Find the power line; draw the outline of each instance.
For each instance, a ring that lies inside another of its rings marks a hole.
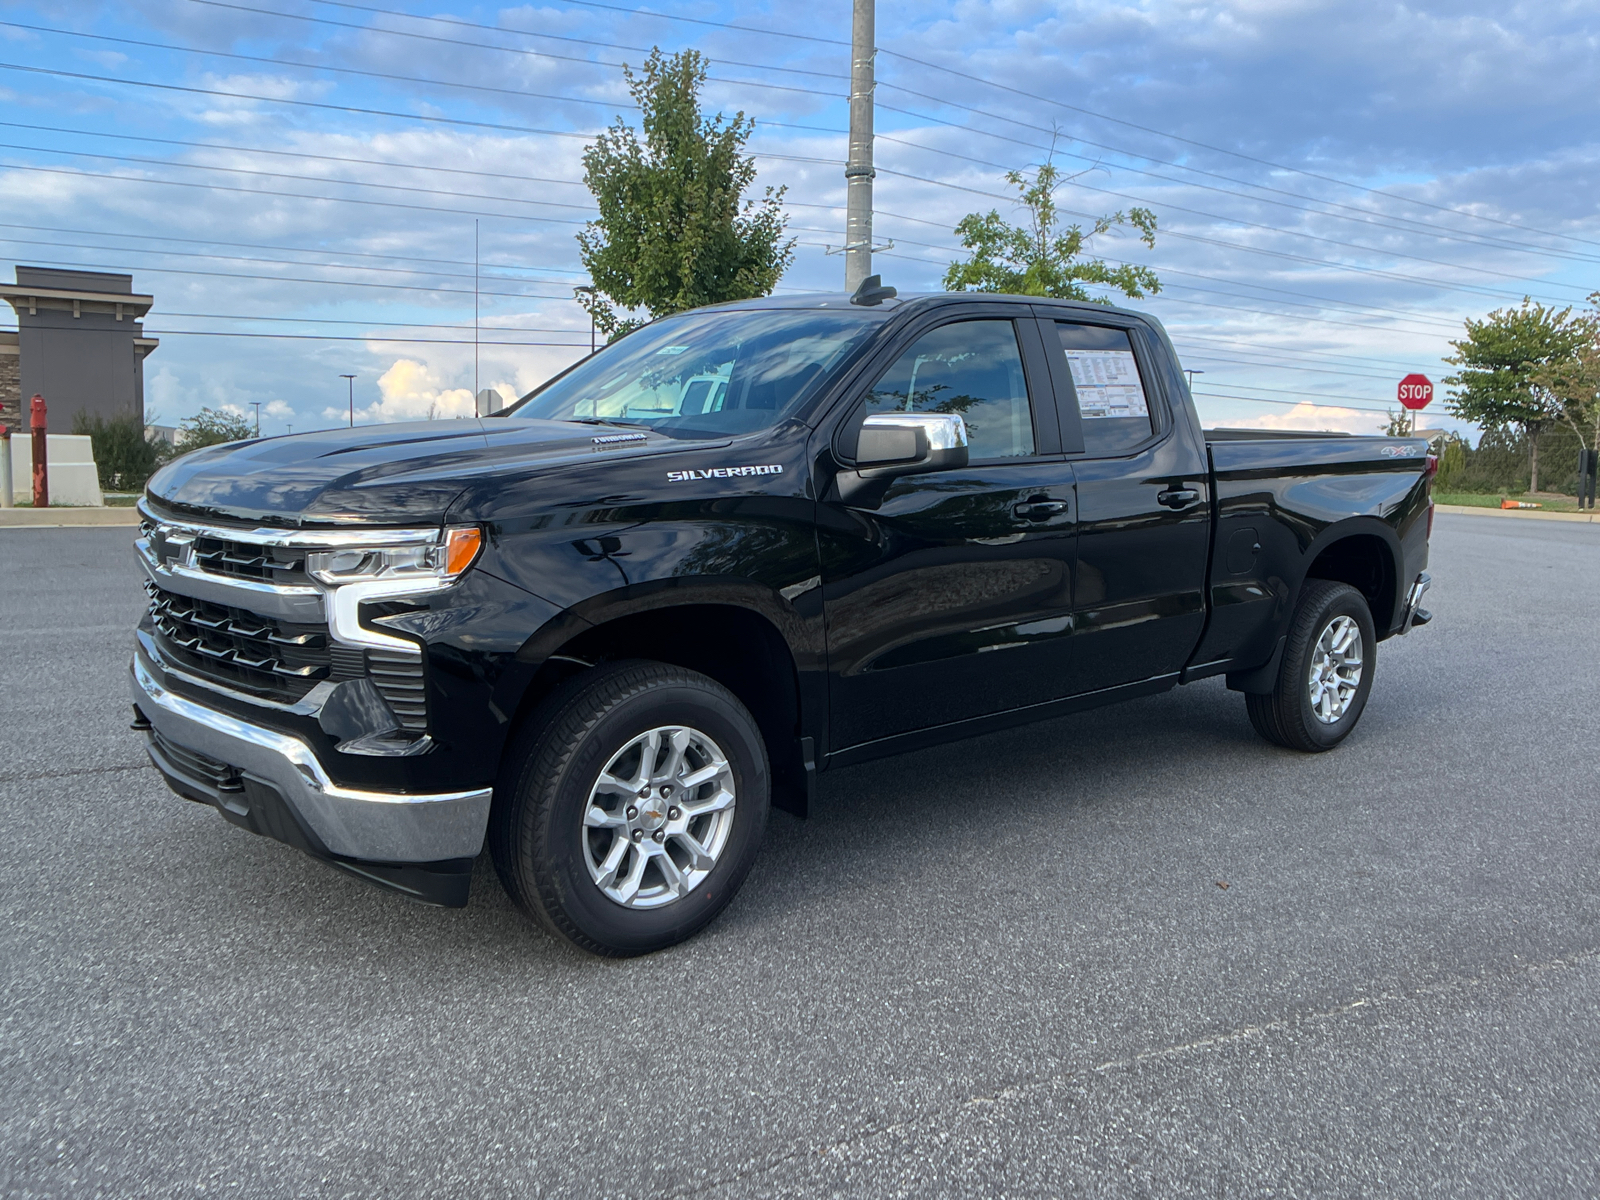
[[[247,256],[155,249],[132,248],[69,242],[17,238],[0,236],[0,243],[19,245],[42,245],[68,249],[110,251],[120,254],[157,254],[166,257],[198,258],[210,261],[236,262],[336,270],[346,270],[456,279],[472,279],[471,273],[424,270],[355,264],[319,263]],[[550,286],[550,281],[509,276],[490,276],[503,282]]]
[[[650,53],[652,48],[619,44],[506,26],[493,26],[452,17],[416,14],[335,0],[313,0],[328,6],[423,21],[552,40],[645,54]],[[729,65],[762,70],[769,70],[848,81],[848,75],[844,74],[781,66],[765,63],[753,63],[719,58],[715,61],[725,62]]]
[[[367,336],[271,333],[259,332],[158,329],[146,331],[148,335],[165,338],[183,336],[345,342],[374,342],[388,344],[432,344],[469,346],[475,344],[472,339],[410,338]],[[480,345],[545,347],[560,347],[587,351],[587,343],[536,341],[479,341]]]
[[[1419,284],[1440,291],[1453,291],[1496,299],[1521,299],[1513,294],[1467,284],[1450,284],[1439,280],[1407,275],[1355,264],[1315,259],[1282,251],[1275,251],[1242,243],[1225,241],[1168,229],[1162,232],[1165,237],[1197,242],[1243,252],[1311,264],[1325,268],[1334,267],[1341,270]],[[876,168],[880,175],[888,175],[993,199],[1015,202],[1013,197],[959,184],[932,179],[880,166]],[[1065,208],[1057,210],[1067,215],[1093,220],[1095,215]],[[1564,304],[1570,302],[1546,297],[1551,303]],[[776,155],[766,157],[786,157]]]
[[[342,287],[393,290],[453,295],[473,295],[472,290],[429,286],[295,277],[233,272],[214,272],[147,266],[137,268],[145,272],[204,277],[232,278],[275,283],[300,283]],[[35,259],[42,265],[70,268],[74,267],[112,271],[123,270],[125,265],[96,264],[49,259]],[[544,295],[523,292],[515,293],[484,291],[480,295],[529,300],[567,300],[569,295]]]
[[[370,71],[328,64],[308,63],[283,58],[248,55],[213,49],[190,47],[22,23],[0,21],[0,25],[34,31],[165,50],[181,53],[198,54],[317,71],[325,71],[393,81],[471,90],[515,97],[519,99],[531,97],[553,100],[560,102],[614,107],[635,108],[632,104],[564,95],[555,95],[455,81]],[[1180,186],[1194,187],[1254,203],[1264,203],[1314,215],[1395,230],[1442,240],[1460,242],[1471,245],[1495,246],[1567,261],[1600,262],[1600,258],[1584,255],[1575,255],[1519,243],[1507,242],[1502,239],[1489,240],[1482,235],[1442,232],[1414,222],[1395,224],[1351,208],[1356,215],[1323,211],[1268,198],[1251,196],[1221,188],[1176,179],[1124,165],[1120,169]],[[404,16],[421,21],[431,21],[470,28],[512,33],[528,36],[556,36],[492,26],[450,18],[417,16],[356,4],[347,4],[329,0],[319,0],[324,3],[392,16]],[[1286,235],[1382,253],[1379,248],[1354,246],[1350,243],[1337,242],[1300,231],[1192,210],[1166,203],[1171,211],[1189,212],[1212,220],[1229,221],[1250,227],[1266,229]],[[926,114],[915,113],[885,105],[885,109],[904,113],[918,119],[1008,142],[1036,150],[1047,151],[1051,148],[989,131],[962,125]],[[904,146],[917,151],[970,162],[1003,171],[1008,169],[1006,165],[935,147],[928,146],[880,133],[879,140]],[[1145,198],[1113,192],[1068,180],[1076,186],[1103,194],[1144,203],[1163,203]],[[1387,252],[1438,265],[1453,265],[1459,268],[1516,279],[1521,277],[1474,267],[1463,268],[1456,264],[1439,264],[1434,260],[1397,252]],[[822,127],[767,121],[768,125],[841,135],[844,131]],[[1041,127],[994,114],[982,113],[997,119],[1011,121],[1024,127],[1044,131]],[[482,43],[464,43],[474,48],[507,50],[512,48],[490,46]],[[404,33],[372,27],[352,27],[380,33]],[[764,64],[738,64],[763,69],[783,69]],[[589,42],[585,39],[559,38],[596,45],[612,45],[608,43]],[[1093,161],[1084,156],[1062,151],[1067,156],[1086,161]],[[194,0],[194,2],[212,4],[218,0]],[[248,6],[225,4],[221,7],[244,8]],[[1115,147],[1105,147],[1119,153],[1127,152]],[[1237,181],[1243,186],[1259,186],[1243,181]],[[248,9],[253,12],[262,12],[266,10]],[[1314,199],[1313,203],[1329,203]],[[936,101],[938,97],[924,97]],[[299,19],[320,20],[308,17]],[[579,60],[590,63],[596,60]],[[1335,205],[1346,209],[1350,206]],[[293,14],[271,14],[289,16]],[[980,113],[984,110],[971,109]],[[596,65],[617,65],[601,63]]]
[[[879,47],[879,54],[926,68],[939,71],[1032,101],[1054,105],[1069,111],[1277,170],[1287,171],[1370,194],[1475,220],[1562,240],[1600,246],[1600,242],[1540,229],[1517,222],[1494,218],[1448,205],[1441,205],[1332,176],[1248,155],[1241,152],[1195,140],[1007,85],[885,47]],[[725,29],[740,33],[762,35],[848,48],[848,41],[778,30],[760,28],[604,3],[599,0],[565,0],[566,3],[631,15]],[[948,98],[919,93],[890,82],[879,81],[879,86],[890,88],[944,105],[974,112],[982,111],[952,102]],[[415,14],[332,0],[321,0],[339,6],[419,20],[445,20],[419,16]],[[1153,159],[1130,151],[1116,150],[1150,161],[1203,174],[1212,174],[1181,164]],[[1001,114],[983,113],[993,119],[1024,124]],[[1242,185],[1277,191],[1259,184],[1229,179]],[[1334,204],[1330,201],[1301,196],[1319,203]],[[194,0],[203,3],[214,3],[218,0]]]
[[[1600,263],[1600,256],[1556,250],[1463,231],[1443,231],[1403,218],[1382,219],[1377,215],[1350,209],[1351,214],[1328,212],[1267,197],[1251,195],[1119,164],[1119,170],[1187,188],[1195,188],[1255,204],[1267,204],[1310,215],[1474,246],[1509,250],[1561,261]],[[1290,236],[1327,240],[1286,227],[1258,224],[1179,207],[1167,201],[1113,192],[1081,183],[1074,177],[1068,177],[1062,184],[1178,211],[1268,229]],[[877,139],[923,152],[964,161],[1002,171],[1013,169],[1007,165],[879,133]],[[1099,160],[995,133],[926,117],[944,125],[1047,153],[1055,153],[1099,166]],[[1367,248],[1380,253],[1387,252],[1377,248]],[[1240,180],[1243,186],[1255,186]]]
[[[386,190],[510,204],[520,204],[576,210],[585,212],[594,211],[593,205],[525,199],[513,196],[497,196],[438,189],[318,176],[311,176],[146,157],[0,143],[0,149],[15,150],[193,170]]]
[[[222,0],[191,0],[189,2],[277,18],[349,29],[365,33],[374,33],[499,51],[506,53],[620,69],[624,63],[564,55],[518,47],[510,47],[443,37],[436,35],[357,24],[301,14],[258,8]],[[708,75],[709,81],[839,99],[838,93],[753,80],[735,79]],[[762,70],[772,69],[761,65]]]
[[[371,109],[278,97],[260,96],[136,80],[131,80],[0,62],[0,68],[35,73],[191,93],[257,100],[265,102],[304,106],[370,115],[376,115],[527,133],[571,137],[585,137],[590,135],[567,132],[435,116],[423,116]],[[1342,262],[1339,267],[1344,270],[1372,274],[1382,277],[1421,284],[1435,289],[1459,291],[1499,299],[1514,298],[1505,293],[1468,285],[1451,286],[1436,280],[1423,279]],[[1168,229],[1165,236],[1258,254],[1326,266],[1323,261],[1234,242],[1226,242]],[[1012,202],[1011,197],[885,168],[879,168],[880,173],[887,174],[950,189]],[[833,161],[802,156],[759,153],[758,157],[833,165]],[[311,199],[338,199],[333,197],[311,197],[290,193],[283,194],[294,198]],[[552,218],[537,218],[520,216],[513,219],[549,221],[559,224]],[[493,216],[505,216],[509,214],[489,214],[467,211],[462,215]],[[1069,214],[1093,219],[1092,214],[1078,213],[1067,210]],[[50,168],[21,167],[16,169],[51,170]],[[194,2],[217,3],[221,0],[194,0]],[[1556,284],[1562,287],[1576,288],[1576,285]],[[396,207],[413,207],[409,206],[390,204]],[[463,210],[446,210],[459,212]]]
[[[290,253],[319,254],[333,253],[349,257],[373,258],[398,262],[419,262],[462,267],[472,265],[464,260],[434,259],[415,256],[388,255],[348,250],[330,250],[325,247],[299,247],[225,241],[217,239],[185,238],[169,235],[155,235],[0,223],[0,229],[12,229],[33,232],[63,233],[85,236],[175,242],[186,244],[251,249],[274,250]],[[533,271],[579,277],[582,272],[521,264],[489,263],[485,266],[514,270]],[[80,245],[75,248],[109,249],[124,252],[175,253],[158,249],[141,251],[136,247],[84,247]],[[324,264],[291,263],[290,265],[328,265]]]

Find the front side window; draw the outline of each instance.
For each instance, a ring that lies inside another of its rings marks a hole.
[[[952,413],[961,415],[967,424],[970,459],[977,460],[1033,455],[1035,448],[1032,415],[1015,328],[1010,320],[972,320],[942,326],[924,335],[882,376],[867,397],[866,414],[889,412]]]
[[[659,320],[613,343],[562,376],[525,397],[504,414],[509,417],[640,425],[677,438],[714,437],[753,432],[775,424],[798,409],[830,372],[875,331],[883,317],[872,310],[765,310],[688,313]]]
[[[1076,394],[1086,452],[1091,455],[1112,455],[1132,450],[1150,438],[1154,428],[1148,399],[1128,332],[1123,329],[1058,322],[1056,326]]]

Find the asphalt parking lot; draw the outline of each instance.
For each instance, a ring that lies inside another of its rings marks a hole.
[[[1441,515],[1435,532],[1433,626],[1379,648],[1377,681],[1362,726],[1337,753],[1303,757],[1257,741],[1238,698],[1215,681],[1085,716],[830,774],[809,822],[775,814],[761,861],[730,910],[694,942],[645,959],[609,963],[576,953],[522,923],[483,861],[465,911],[423,909],[372,890],[167,793],[126,724],[129,633],[143,602],[126,529],[0,530],[0,1195],[13,1196],[490,1196],[1593,1195],[1600,1191],[1600,812],[1595,713],[1600,664],[1600,528]]]

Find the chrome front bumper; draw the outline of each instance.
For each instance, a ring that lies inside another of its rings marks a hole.
[[[137,651],[131,669],[132,700],[157,733],[170,744],[203,756],[272,787],[332,856],[377,863],[425,863],[476,857],[484,842],[492,795],[490,788],[435,794],[410,794],[362,791],[339,786],[330,779],[310,747],[300,739],[209,708],[171,692],[161,684]],[[178,773],[153,741],[149,749],[153,763],[166,775]]]

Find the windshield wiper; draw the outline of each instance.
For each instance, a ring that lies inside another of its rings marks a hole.
[[[572,422],[593,425],[640,428],[647,429],[651,428],[647,423],[636,421],[625,421],[613,419],[597,418],[578,418],[574,417],[566,419]]]

